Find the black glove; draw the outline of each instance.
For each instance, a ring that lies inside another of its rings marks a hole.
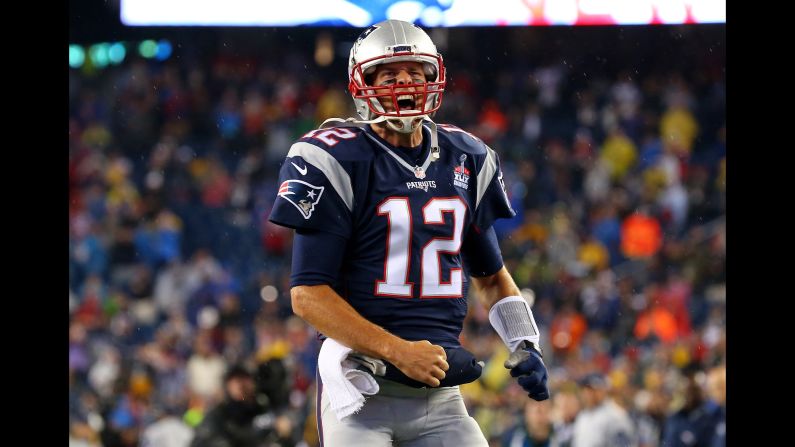
[[[533,346],[529,341],[523,340],[515,350],[504,363],[505,368],[510,369],[510,373],[512,377],[518,377],[518,382],[524,390],[528,392],[529,397],[537,401],[542,401],[549,398],[549,392],[547,384],[548,375],[540,353]]]

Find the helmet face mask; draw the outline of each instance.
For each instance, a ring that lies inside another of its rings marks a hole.
[[[380,117],[385,117],[393,130],[400,132],[411,132],[415,130],[424,117],[428,117],[440,108],[446,81],[445,69],[442,58],[428,35],[418,27],[410,23],[393,20],[388,20],[374,25],[363,32],[352,47],[349,60],[349,90],[353,98],[357,112],[363,120],[370,120]],[[377,65],[404,61],[408,61],[421,63],[428,82],[376,86],[370,85],[366,78],[370,76]],[[409,94],[414,96],[414,107],[410,110],[401,110],[398,104],[398,96]],[[380,100],[390,101],[394,106],[394,110],[386,111]]]

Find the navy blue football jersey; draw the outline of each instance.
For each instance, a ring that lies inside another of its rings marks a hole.
[[[279,193],[269,218],[274,223],[292,228],[331,232],[348,240],[339,279],[332,287],[366,319],[407,340],[427,340],[447,348],[460,346],[459,337],[467,310],[466,297],[468,285],[461,254],[462,241],[471,229],[488,229],[495,219],[515,216],[506,195],[498,155],[478,138],[454,126],[439,124],[438,129],[439,159],[434,162],[430,148],[430,130],[424,126],[423,147],[412,150],[394,147],[379,137],[370,128],[342,127],[314,130],[303,137],[291,147],[281,168]]]

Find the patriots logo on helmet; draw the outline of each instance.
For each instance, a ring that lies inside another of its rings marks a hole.
[[[316,186],[300,180],[286,180],[281,184],[277,195],[287,200],[297,208],[305,219],[309,219],[316,205],[319,201],[325,188]]]
[[[357,41],[363,40],[365,37],[377,29],[381,27],[377,25],[372,25],[361,34],[357,39]]]

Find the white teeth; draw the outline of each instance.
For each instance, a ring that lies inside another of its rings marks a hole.
[[[413,95],[409,95],[408,94],[404,95],[401,95],[397,97],[398,101],[405,99],[413,100]]]

